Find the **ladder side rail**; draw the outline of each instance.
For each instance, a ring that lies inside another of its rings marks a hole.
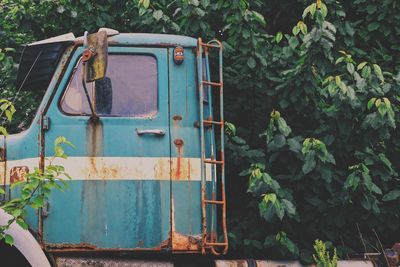
[[[218,236],[217,230],[217,226],[215,221],[217,218],[217,209],[216,205],[211,205],[211,235],[210,239],[212,243],[215,241],[215,235]],[[211,177],[212,189],[211,187],[212,200],[215,201],[217,196],[216,187],[216,175],[217,171],[216,169],[216,165],[211,165]],[[214,132],[215,128],[213,124],[211,124],[211,128],[209,130],[210,143],[211,159],[216,159],[215,150],[215,134]],[[214,119],[213,113],[212,88],[210,84],[205,88],[207,88],[208,100],[208,104],[209,120],[213,121]],[[206,81],[210,81],[211,79],[208,48],[205,48],[205,55]]]
[[[223,103],[224,105],[223,96],[223,87],[224,83],[223,78],[223,49],[222,44],[220,44],[219,55],[219,77],[221,85],[220,88],[220,118],[222,123],[221,126],[221,133],[220,131],[221,137],[221,161],[224,162],[221,166],[221,179],[222,197],[222,201],[225,203],[222,208],[222,219],[223,227],[224,243],[226,243],[226,245],[223,252],[226,253],[228,249],[228,237],[226,221],[226,203],[225,180],[225,164],[224,143],[224,116]]]
[[[203,94],[203,85],[202,81],[203,77],[202,44],[201,38],[198,39],[197,56],[197,68],[198,76],[197,83],[198,81],[199,101],[199,123],[200,127],[201,159],[201,202],[202,208],[201,206],[202,214],[202,244],[201,246],[202,254],[205,254],[205,247],[207,240],[207,229],[206,210],[205,201],[206,197],[205,193],[206,183],[206,179],[205,175],[206,175],[205,165],[204,161],[205,155],[204,146],[205,148],[204,139],[204,118],[203,103],[204,99]]]

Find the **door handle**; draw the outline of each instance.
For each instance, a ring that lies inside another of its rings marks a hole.
[[[165,131],[163,130],[158,129],[146,130],[140,130],[136,129],[136,131],[139,136],[144,135],[150,135],[163,136],[165,135]]]

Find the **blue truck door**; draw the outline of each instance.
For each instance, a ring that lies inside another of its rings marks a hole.
[[[109,58],[106,81],[101,85],[88,84],[87,88],[96,105],[96,109],[100,119],[90,119],[90,109],[85,97],[81,81],[81,64],[78,59],[82,53],[82,48],[77,49],[55,95],[46,115],[50,120],[50,126],[45,135],[46,157],[53,155],[53,144],[57,136],[63,135],[75,145],[76,149],[67,148],[68,159],[58,161],[73,178],[65,192],[54,191],[50,197],[48,214],[43,219],[43,239],[48,249],[78,248],[82,250],[105,249],[144,249],[157,250],[168,244],[170,228],[170,210],[171,154],[170,142],[168,65],[167,48],[109,47]]]

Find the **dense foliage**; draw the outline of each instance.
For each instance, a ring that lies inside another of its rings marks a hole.
[[[377,251],[378,236],[386,247],[392,244],[400,233],[398,223],[400,215],[400,186],[398,174],[400,167],[400,141],[398,132],[400,91],[400,46],[396,38],[400,33],[400,7],[396,0],[311,1],[269,0],[176,0],[134,0],[122,2],[115,0],[93,1],[0,0],[0,86],[7,97],[14,94],[15,67],[23,42],[49,37],[70,31],[81,35],[85,29],[91,32],[105,26],[125,32],[142,32],[175,33],[201,37],[207,40],[215,37],[224,41],[225,49],[225,116],[237,126],[229,124],[228,163],[228,183],[231,250],[237,255],[271,257],[292,257],[310,261],[312,257],[312,243],[315,238],[331,241],[338,249],[339,256],[354,252]],[[33,109],[34,101],[23,98],[27,93],[19,93],[17,99],[25,109]]]

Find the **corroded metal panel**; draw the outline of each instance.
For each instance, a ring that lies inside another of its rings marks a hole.
[[[87,116],[69,116],[61,112],[58,104],[69,82],[70,76],[82,52],[82,48],[78,48],[68,67],[46,115],[51,118],[52,124],[50,128],[45,134],[45,156],[51,156],[53,152],[52,144],[57,136],[62,135],[75,144],[76,149],[66,148],[69,159],[61,164],[66,166],[73,179],[70,183],[69,189],[64,192],[53,192],[50,198],[48,216],[43,219],[43,237],[46,248],[51,251],[114,250],[160,250],[164,241],[168,240],[170,228],[170,155],[168,115],[168,93],[167,50],[160,48],[148,48],[110,47],[108,53],[150,55],[157,59],[158,99],[158,114],[152,118],[120,117],[101,117],[97,119],[91,119]],[[137,129],[143,130],[160,129],[167,133],[163,136],[139,135]]]
[[[171,171],[172,183],[171,187],[172,207],[172,247],[174,251],[189,251],[200,252],[201,242],[201,187],[200,180],[201,176],[200,161],[201,156],[200,151],[200,138],[198,128],[194,127],[194,123],[199,120],[198,101],[196,81],[196,66],[195,56],[191,50],[187,48],[183,51],[185,56],[183,63],[178,65],[174,61],[174,56],[173,47],[169,51],[169,58],[170,102],[171,154],[173,159],[171,163]],[[187,161],[187,158],[196,158],[199,160],[193,161]],[[209,173],[212,168],[208,168]]]
[[[82,257],[57,257],[56,262],[58,267],[73,267],[84,266],[93,267],[97,266],[106,267],[174,267],[173,263],[165,261],[157,261],[149,260],[149,261],[130,259],[106,258]]]
[[[56,70],[34,124],[23,134],[10,136],[9,141],[12,147],[5,171],[8,175],[13,167],[26,166],[31,170],[44,162],[44,157],[53,156],[53,144],[56,137],[62,135],[75,144],[76,149],[66,148],[69,159],[54,163],[63,165],[73,178],[65,192],[54,191],[50,198],[47,217],[40,218],[42,223],[37,226],[37,214],[28,213],[28,221],[31,227],[43,237],[44,247],[49,251],[57,252],[66,251],[100,251],[143,250],[199,253],[201,236],[201,181],[199,129],[193,126],[199,119],[196,86],[196,77],[195,56],[190,47],[196,46],[196,40],[188,37],[165,36],[161,38],[157,35],[129,35],[121,34],[110,38],[110,53],[151,55],[157,59],[158,85],[158,113],[151,117],[103,117],[94,120],[82,115],[70,116],[60,110],[59,104],[83,48],[68,47]],[[165,46],[173,47],[176,43],[185,47],[185,61],[179,66],[175,65],[167,48],[155,48]],[[51,126],[43,132],[40,126],[40,116],[48,116],[51,120]],[[113,45],[130,43],[147,45],[155,47],[117,47]],[[166,133],[163,135],[137,134],[154,131]],[[209,167],[206,172],[212,172]]]

